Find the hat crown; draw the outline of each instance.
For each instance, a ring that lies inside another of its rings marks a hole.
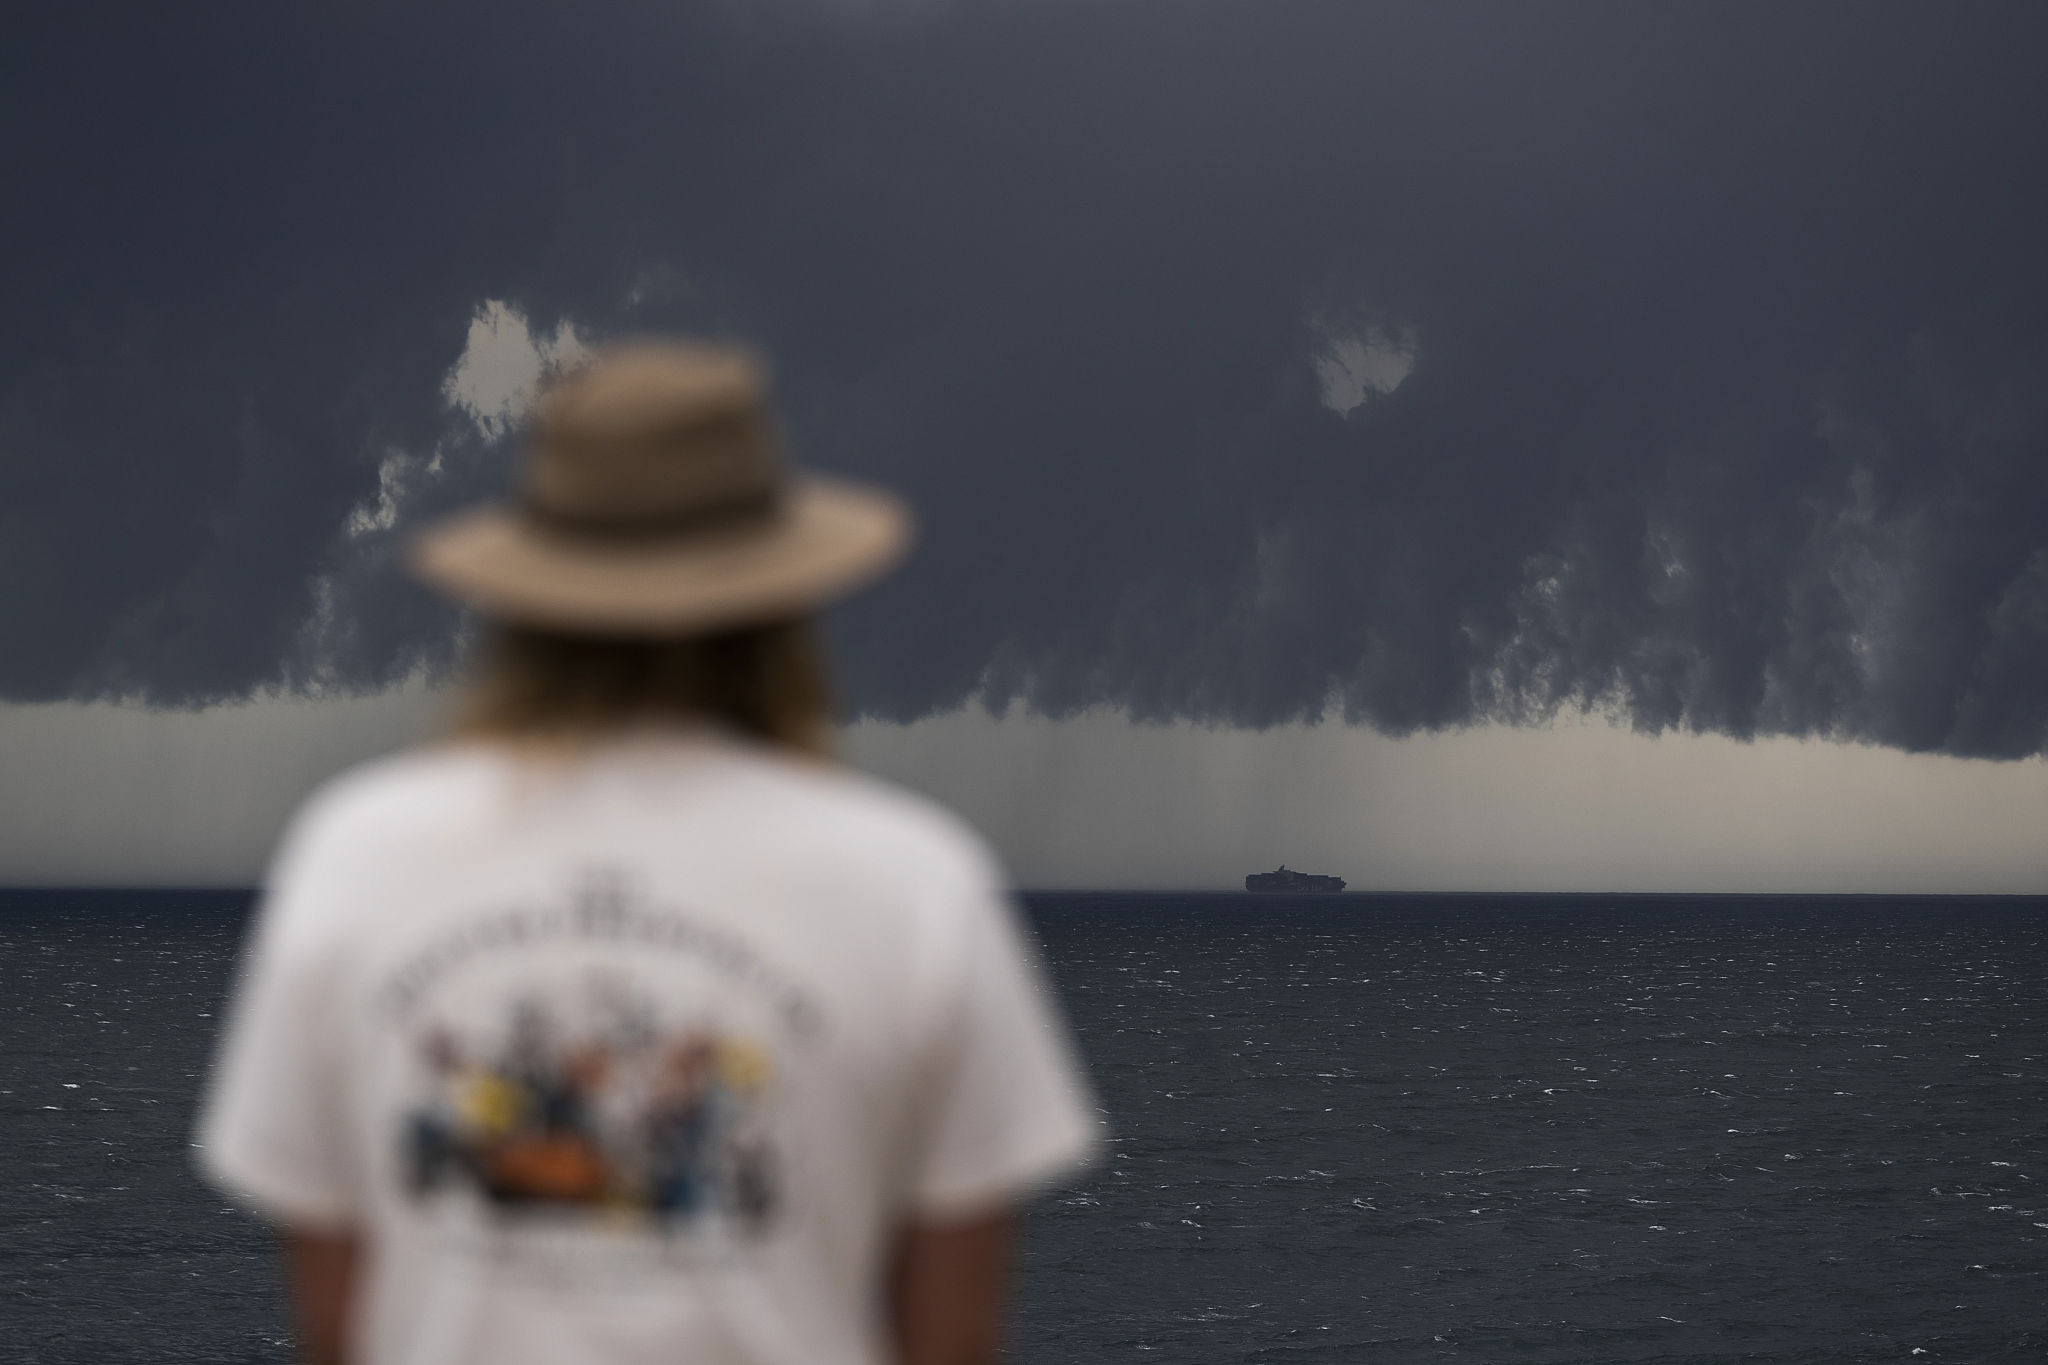
[[[815,608],[877,576],[899,557],[911,537],[908,509],[883,490],[784,472],[777,454],[764,360],[751,350],[732,345],[660,340],[613,346],[552,386],[536,409],[517,502],[471,508],[421,532],[412,548],[412,566],[423,579],[488,616],[560,632],[670,637],[783,618]]]
[[[525,480],[524,502],[538,518],[587,530],[624,532],[713,521],[722,515],[755,512],[773,504],[783,483],[767,406],[768,376],[764,359],[745,347],[697,342],[635,342],[609,349],[553,386],[538,408]]]

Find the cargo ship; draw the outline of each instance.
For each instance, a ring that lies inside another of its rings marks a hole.
[[[1318,892],[1331,893],[1343,891],[1347,883],[1341,877],[1306,873],[1288,869],[1282,864],[1276,871],[1251,874],[1245,878],[1245,889],[1250,892]]]

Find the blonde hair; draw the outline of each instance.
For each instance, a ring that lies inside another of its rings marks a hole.
[[[756,739],[813,757],[831,757],[831,695],[824,658],[811,620],[795,618],[688,637],[617,637],[561,633],[507,624],[496,625],[481,652],[454,729],[459,738],[575,741],[646,723],[714,721]]]

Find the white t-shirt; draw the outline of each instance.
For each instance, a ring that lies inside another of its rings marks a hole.
[[[1096,1113],[996,865],[977,839],[936,808],[868,780],[708,732],[651,732],[604,744],[573,760],[464,744],[389,759],[340,778],[314,797],[289,829],[271,874],[199,1133],[202,1163],[214,1179],[283,1224],[360,1232],[370,1252],[353,1335],[359,1359],[379,1365],[659,1362],[866,1365],[889,1358],[880,1289],[892,1233],[907,1221],[961,1218],[1008,1203],[1086,1159],[1099,1134]]]

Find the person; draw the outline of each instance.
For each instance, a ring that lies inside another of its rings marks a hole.
[[[809,613],[888,569],[908,543],[908,514],[881,490],[785,473],[775,448],[763,362],[748,350],[706,343],[643,341],[609,351],[553,387],[538,407],[518,499],[433,526],[416,544],[416,572],[479,613],[489,632],[451,737],[346,773],[316,793],[291,822],[270,870],[197,1137],[205,1173],[281,1226],[301,1343],[312,1362],[967,1364],[994,1352],[1015,1215],[1023,1197],[1086,1160],[1099,1138],[1096,1110],[994,857],[944,811],[832,764],[827,684]]]

